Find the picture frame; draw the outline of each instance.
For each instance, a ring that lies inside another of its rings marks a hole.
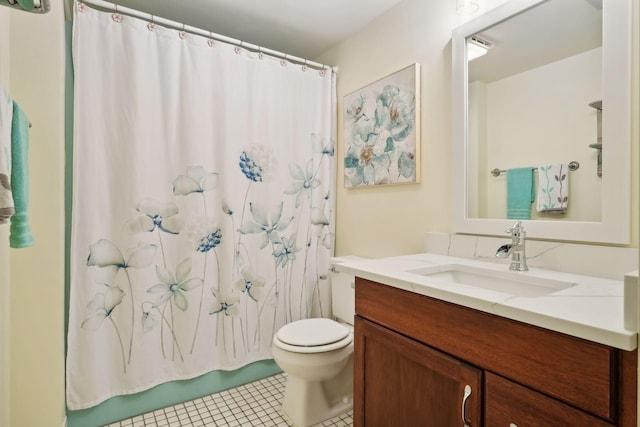
[[[344,96],[344,119],[343,123],[344,151],[344,188],[371,187],[385,185],[420,183],[420,64],[415,63]]]

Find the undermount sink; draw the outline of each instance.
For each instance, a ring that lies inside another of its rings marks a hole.
[[[516,272],[508,270],[502,271],[461,264],[446,264],[413,270],[407,272],[431,278],[438,283],[462,285],[490,290],[504,293],[521,297],[537,297],[546,295],[575,286],[575,282],[554,279],[537,275],[533,272]]]

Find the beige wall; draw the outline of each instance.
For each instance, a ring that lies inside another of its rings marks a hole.
[[[450,96],[451,30],[456,23],[455,1],[442,1],[405,0],[358,33],[318,58],[319,62],[338,65],[338,157],[336,255],[355,254],[368,257],[376,257],[419,252],[423,247],[425,231],[446,230],[450,228],[450,206],[448,195],[450,184],[450,119],[451,101]],[[343,109],[342,100],[345,95],[378,79],[416,62],[421,64],[421,139],[422,147],[421,184],[345,189],[343,172],[344,142],[341,133],[343,126]]]
[[[10,392],[9,381],[10,363],[9,365],[10,354],[9,350],[10,330],[9,323],[10,319],[9,312],[9,300],[10,296],[9,289],[9,251],[7,243],[9,237],[7,224],[0,227],[0,427],[9,426],[10,413],[9,392]],[[0,85],[7,90],[9,83],[9,61],[8,57],[9,47],[9,10],[0,10]]]
[[[357,255],[371,257],[398,255],[419,252],[424,248],[424,236],[427,231],[451,231],[451,61],[451,30],[470,18],[457,16],[455,12],[455,1],[404,0],[386,14],[343,42],[316,58],[318,62],[338,65],[338,159],[336,255]],[[345,95],[412,63],[421,63],[421,100],[422,180],[421,184],[372,188],[344,189],[343,174],[344,142],[341,133],[343,122],[343,109],[342,100]],[[638,246],[638,109],[634,113],[634,160],[632,226],[632,246]],[[485,11],[504,2],[499,0],[480,2]],[[636,40],[632,49],[637,58],[638,44]],[[634,106],[638,104],[636,85]],[[632,0],[637,11],[639,0]],[[636,65],[633,76],[638,76]]]
[[[0,232],[0,288],[9,291],[9,302],[0,295],[0,307],[8,317],[8,324],[0,323],[0,335],[4,340],[1,354],[8,356],[9,379],[1,369],[2,389],[6,394],[0,394],[0,427],[61,427],[65,420],[64,397],[64,107],[64,24],[62,2],[51,1],[52,10],[44,15],[31,14],[1,7],[0,17],[0,81],[13,98],[18,102],[33,124],[30,135],[30,218],[36,245],[25,249],[8,249],[6,230]]]
[[[632,107],[631,115],[632,119],[632,160],[636,166],[632,168],[632,245],[637,247],[640,246],[640,159],[640,0],[633,0],[632,23]]]

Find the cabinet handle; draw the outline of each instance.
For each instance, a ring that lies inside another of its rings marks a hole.
[[[472,389],[470,385],[465,385],[463,398],[462,401],[462,416],[463,426],[466,427],[470,427],[470,423],[468,421],[467,423],[466,410],[466,403],[468,399],[471,395],[472,393]]]

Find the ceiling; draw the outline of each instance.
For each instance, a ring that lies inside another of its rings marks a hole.
[[[486,55],[469,62],[469,80],[488,83],[500,79],[602,46],[602,0],[553,0],[541,4],[476,34],[481,38],[493,44]]]
[[[124,6],[260,46],[307,59],[312,60],[340,41],[356,32],[402,0],[293,0],[112,0]]]

